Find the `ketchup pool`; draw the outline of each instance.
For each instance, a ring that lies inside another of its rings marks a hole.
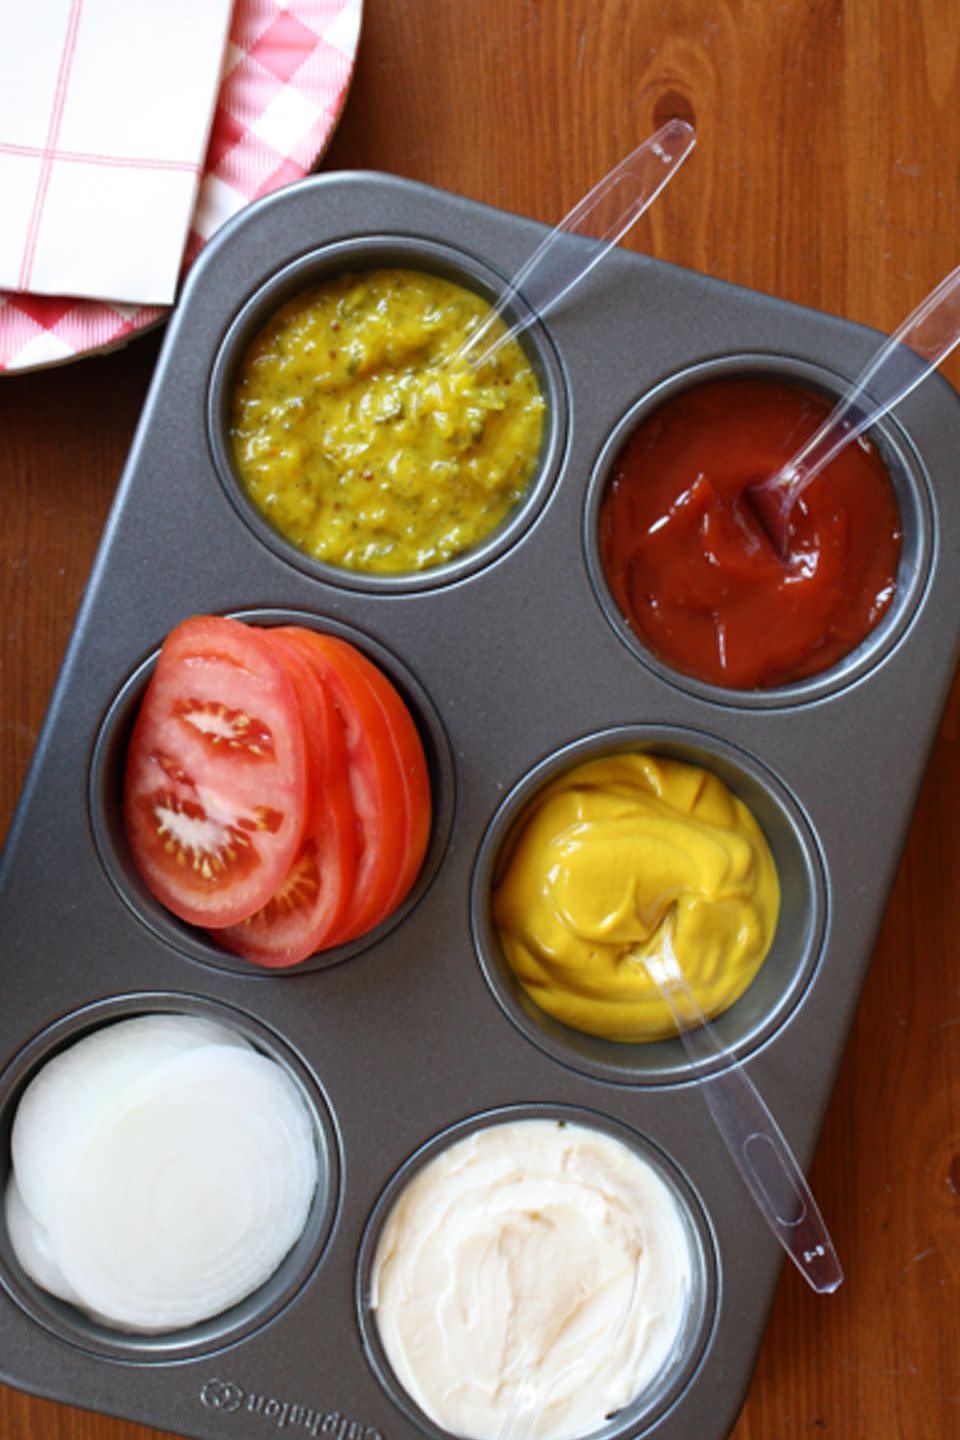
[[[775,473],[826,418],[833,404],[814,390],[772,379],[746,377],[706,381],[680,392],[639,423],[616,457],[599,512],[599,556],[614,599],[637,637],[668,666],[705,682],[739,690],[785,685],[826,670],[856,648],[878,623],[893,601],[902,539],[901,519],[890,476],[875,446],[865,436],[850,444],[808,487],[792,509],[786,555],[780,556],[744,493],[750,485]]]

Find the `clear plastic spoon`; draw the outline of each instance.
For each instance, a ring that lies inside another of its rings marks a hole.
[[[780,554],[786,554],[790,514],[797,500],[813,479],[849,444],[897,404],[938,367],[960,341],[960,267],[956,268],[934,289],[887,340],[816,432],[774,476],[749,486],[746,495]]]
[[[729,1068],[703,1076],[702,1090],[714,1122],[736,1166],[770,1228],[811,1287],[819,1293],[831,1293],[841,1285],[844,1277],[831,1238],[798,1162],[758,1090],[702,1012],[684,976],[672,944],[671,921],[668,916],[661,929],[659,950],[656,954],[630,956],[631,963],[645,970],[669,1008],[695,1073],[720,1058]],[[512,1440],[520,1419],[542,1411],[552,1389],[572,1371],[570,1366],[542,1390],[533,1380],[533,1364],[529,1359],[524,1363],[511,1405],[496,1440]],[[625,1309],[575,1363],[582,1364],[619,1337],[637,1300],[637,1271]]]
[[[567,215],[541,243],[511,281],[482,323],[473,331],[446,363],[451,364],[464,360],[475,366],[486,363],[507,343],[543,315],[592,270],[635,223],[656,198],[697,143],[693,127],[683,120],[671,119],[618,164]],[[494,323],[519,295],[527,308],[485,349],[481,348]],[[572,235],[588,242],[575,245],[563,243]]]
[[[662,927],[659,953],[631,957],[633,963],[644,968],[669,1008],[691,1063],[700,1072],[711,1062],[721,1059],[728,1065],[721,1071],[703,1076],[702,1091],[712,1117],[733,1160],[771,1230],[812,1288],[819,1293],[833,1293],[843,1281],[843,1272],[825,1224],[802,1171],[778,1125],[756,1087],[701,1010],[685,978],[673,948],[669,919]]]

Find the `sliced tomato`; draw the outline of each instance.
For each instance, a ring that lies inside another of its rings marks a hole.
[[[425,856],[430,835],[432,816],[432,795],[426,759],[418,731],[406,706],[394,688],[382,673],[367,662],[373,674],[371,678],[390,721],[392,738],[405,789],[407,802],[407,819],[405,841],[405,857],[395,890],[388,900],[388,912],[396,909],[406,897],[418,876]]]
[[[165,642],[139,711],[128,750],[124,795],[124,820],[133,858],[151,892],[176,915],[191,923],[214,928],[231,926],[266,905],[286,875],[300,844],[307,816],[307,747],[294,683],[260,630],[222,617],[196,616],[174,629]]]
[[[294,683],[307,741],[308,759],[307,820],[300,846],[289,870],[266,905],[236,925],[215,932],[215,938],[227,948],[255,964],[279,968],[296,964],[329,945],[329,938],[340,923],[352,898],[357,867],[358,837],[350,783],[345,729],[339,714],[311,666],[288,641],[269,629],[262,631]]]
[[[276,633],[294,644],[315,670],[342,718],[346,734],[350,785],[360,838],[358,864],[353,901],[328,943],[340,944],[368,932],[394,910],[406,895],[422,864],[430,829],[431,803],[429,779],[422,745],[409,711],[387,677],[353,646],[338,638],[298,627],[283,627]]]
[[[432,814],[432,800],[429,776],[422,742],[409,710],[394,686],[382,671],[355,647],[335,637],[324,637],[331,660],[339,656],[339,664],[351,666],[358,679],[363,678],[374,693],[386,722],[403,785],[406,803],[406,821],[404,839],[404,858],[395,888],[387,903],[388,914],[402,903],[419,873],[428,844]]]

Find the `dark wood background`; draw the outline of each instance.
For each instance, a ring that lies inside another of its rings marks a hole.
[[[890,330],[960,258],[960,3],[956,0],[368,0],[355,84],[324,168],[375,168],[414,178],[551,222],[660,120],[674,113],[695,118],[700,138],[694,159],[629,242],[654,256]],[[934,753],[811,1178],[846,1268],[847,1282],[835,1298],[817,1299],[787,1266],[735,1440],[792,1440],[824,1434],[843,1440],[949,1440],[960,1433],[960,889],[960,689],[955,688]],[[0,378],[0,835],[6,832],[157,353],[160,337],[151,334],[121,353],[30,376]],[[156,1432],[27,1398],[0,1387],[0,1440],[146,1440]],[[960,359],[945,372],[960,387]]]

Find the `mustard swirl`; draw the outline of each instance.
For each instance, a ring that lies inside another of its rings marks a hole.
[[[580,1031],[623,1042],[652,1041],[677,1034],[672,1015],[644,968],[643,957],[658,952],[663,924],[669,917],[674,950],[702,1011],[711,1018],[730,1007],[752,982],[773,941],[781,899],[777,872],[767,841],[749,809],[712,772],[674,759],[630,752],[588,762],[562,775],[537,796],[509,837],[494,886],[494,917],[506,959],[531,998],[552,1017]]]

